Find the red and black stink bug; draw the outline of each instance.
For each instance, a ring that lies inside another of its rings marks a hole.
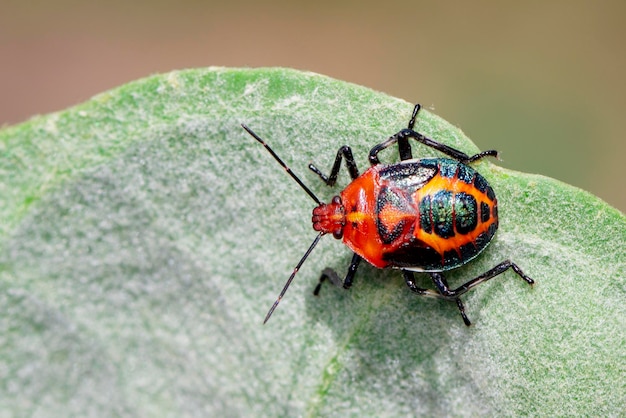
[[[322,203],[259,136],[242,123],[243,128],[267,149],[274,158],[317,204],[313,211],[313,229],[319,233],[294,269],[277,299],[264,319],[266,323],[281,300],[299,269],[324,234],[331,234],[355,252],[344,280],[331,269],[325,269],[314,292],[317,296],[323,282],[328,279],[335,285],[350,288],[359,263],[363,259],[378,268],[393,268],[401,270],[409,289],[419,295],[439,298],[455,302],[466,325],[471,325],[459,296],[510,268],[531,286],[535,282],[514,263],[507,260],[455,289],[450,289],[442,273],[465,264],[480,254],[493,238],[498,226],[497,200],[493,190],[484,177],[468,165],[487,156],[497,157],[497,151],[490,150],[471,156],[428,138],[413,130],[421,106],[417,103],[407,127],[373,148],[369,154],[370,168],[360,175],[350,148],[345,145],[338,150],[330,175],[326,176],[315,165],[308,165],[327,185],[334,186],[343,158],[353,181],[337,196],[333,197],[330,203]],[[409,137],[452,158],[412,159]],[[388,165],[381,164],[377,153],[397,143],[401,162]],[[437,291],[418,287],[415,283],[414,272],[430,274]]]

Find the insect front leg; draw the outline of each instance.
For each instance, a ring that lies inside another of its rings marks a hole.
[[[322,285],[324,281],[329,280],[333,284],[338,287],[342,287],[347,290],[351,287],[355,274],[362,259],[363,258],[355,253],[353,257],[349,266],[348,271],[343,281],[333,269],[329,268],[324,269],[321,276],[318,284],[314,290],[314,295],[318,297]]]
[[[359,176],[359,172],[357,167],[350,146],[345,145],[338,149],[337,155],[329,176],[327,176],[320,171],[315,165],[311,164],[309,165],[309,169],[315,173],[329,186],[333,186],[336,182],[340,168],[342,159],[345,158],[347,167],[350,175],[353,180]]]

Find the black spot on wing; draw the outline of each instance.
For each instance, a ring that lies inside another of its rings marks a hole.
[[[454,228],[453,215],[452,192],[445,190],[440,190],[432,196],[432,202],[431,207],[434,230],[435,234],[442,238],[449,238],[455,235]]]
[[[489,186],[486,180],[479,174],[475,176],[474,182],[474,186],[480,191],[484,193],[486,192],[487,187],[489,187]]]
[[[382,242],[385,244],[390,244],[400,237],[406,224],[406,220],[402,220],[390,228],[381,220],[381,214],[386,210],[405,212],[409,209],[407,199],[393,190],[387,187],[382,187],[377,199],[376,206],[376,219],[377,229]]]
[[[472,195],[462,192],[454,194],[454,208],[456,227],[457,232],[461,234],[466,234],[472,231],[476,228],[478,222],[477,215],[478,217],[477,210],[478,208],[476,199]]]
[[[437,174],[438,168],[437,164],[432,163],[431,160],[408,160],[397,164],[393,164],[385,167],[379,172],[380,180],[389,182],[391,186],[404,190],[410,195],[415,191],[421,188]]]
[[[383,259],[388,262],[391,267],[407,268],[411,268],[429,271],[441,271],[444,267],[442,256],[433,249],[417,239],[413,239],[403,245],[397,250],[383,254]]]
[[[457,178],[461,181],[467,184],[472,184],[477,173],[474,169],[466,165],[459,163],[458,162]]]
[[[462,245],[459,250],[460,252],[462,261],[464,262],[472,258],[477,255],[480,251],[476,244],[474,243],[468,243],[463,245]]]
[[[486,222],[490,219],[490,211],[491,209],[487,203],[483,202],[482,201],[480,206],[481,208],[481,222],[485,223]]]
[[[431,196],[427,194],[419,203],[419,209],[420,227],[424,232],[428,233],[432,233],[433,228],[431,215]]]

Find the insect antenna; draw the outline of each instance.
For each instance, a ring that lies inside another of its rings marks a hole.
[[[266,148],[266,149],[283,168],[300,186],[318,205],[323,204],[317,197],[300,179],[272,149],[268,144],[254,132],[244,124],[241,124],[242,128],[246,130],[249,134]],[[324,233],[320,232],[313,241],[294,269],[284,286],[278,297],[268,312],[262,324],[266,324],[282,299],[294,278],[304,262],[318,243]]]
[[[296,266],[284,286],[281,292],[276,300],[272,306],[269,310],[262,324],[268,323],[267,322],[280,302],[294,278],[297,273],[304,262],[310,254],[319,241],[323,233],[319,233],[309,247]]]
[[[285,170],[300,186],[319,206],[321,202],[317,197],[300,179],[283,161],[272,149],[268,144],[254,132],[244,124],[241,124],[242,128],[246,130],[249,134],[265,147],[266,149],[273,157]]]

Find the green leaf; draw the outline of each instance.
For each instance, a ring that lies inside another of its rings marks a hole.
[[[306,166],[311,161],[328,170],[340,145],[351,145],[359,167],[366,168],[369,149],[406,125],[413,105],[370,90],[313,74],[281,69],[242,70],[209,69],[175,72],[130,83],[66,111],[37,118],[0,131],[0,409],[8,416],[243,416],[575,415],[614,416],[624,414],[626,373],[625,278],[626,219],[623,214],[585,192],[545,177],[510,172],[487,160],[474,165],[497,190],[502,226],[492,243],[479,259],[447,275],[451,285],[459,284],[510,257],[538,282],[532,289],[510,271],[462,297],[474,326],[465,327],[453,303],[416,297],[406,287],[398,271],[377,270],[363,262],[350,292],[326,285],[318,299],[311,294],[323,267],[345,271],[352,253],[338,241],[326,236],[304,265],[268,325],[261,326],[264,315],[315,234],[310,225],[311,200],[240,126],[243,121],[264,138],[320,198],[328,200],[350,181],[343,168],[337,190],[328,189]],[[457,129],[426,110],[420,114],[416,128],[427,135],[470,154],[479,150]],[[434,151],[415,145],[414,156],[434,156]],[[395,160],[393,148],[380,155],[387,162]],[[433,287],[426,277],[418,284]]]

